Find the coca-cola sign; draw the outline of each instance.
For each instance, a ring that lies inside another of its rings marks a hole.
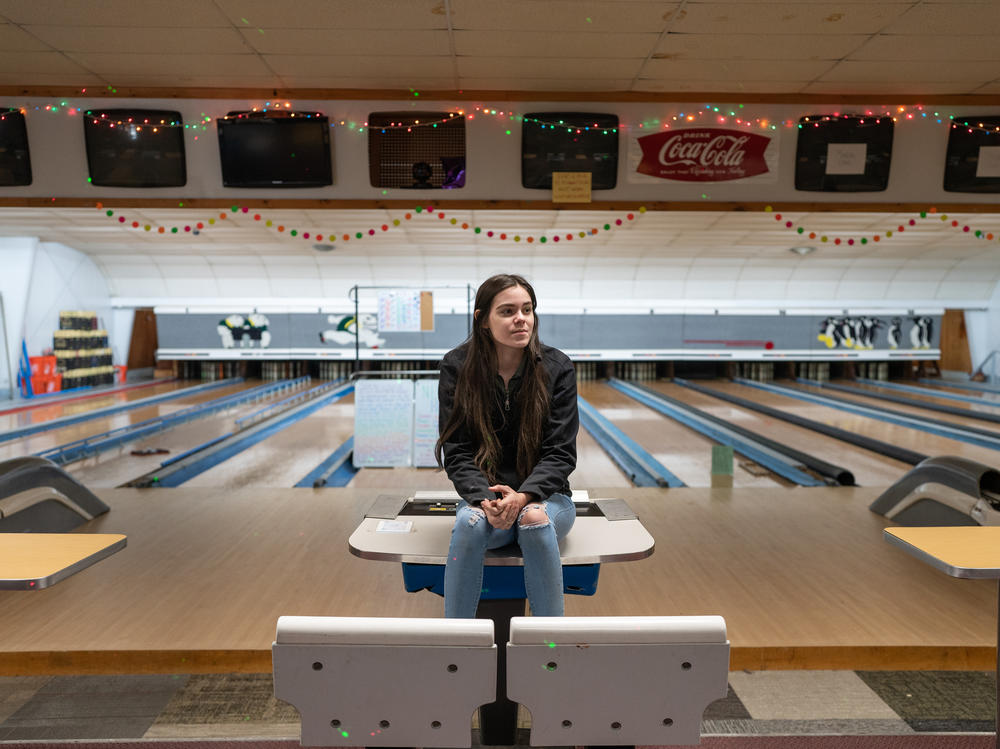
[[[642,153],[642,158],[635,171],[658,178],[696,182],[737,180],[764,174],[770,171],[764,154],[772,138],[755,133],[717,128],[692,128],[688,129],[661,132],[638,138]]]

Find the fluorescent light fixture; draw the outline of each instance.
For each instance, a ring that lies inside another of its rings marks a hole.
[[[817,249],[812,246],[794,246],[788,249],[791,252],[797,254],[801,256],[807,255],[815,251]]]

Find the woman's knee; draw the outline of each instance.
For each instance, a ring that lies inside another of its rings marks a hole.
[[[523,508],[519,516],[518,523],[520,527],[534,527],[547,525],[549,522],[549,517],[543,504],[530,503]]]

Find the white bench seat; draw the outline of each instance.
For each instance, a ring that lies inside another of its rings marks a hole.
[[[531,711],[531,746],[631,745],[678,745],[699,743],[701,717],[708,704],[727,695],[729,648],[724,619],[718,616],[685,617],[512,617],[507,652],[507,697]]]
[[[361,746],[471,747],[471,715],[479,706],[496,700],[496,650],[492,620],[311,617],[290,616],[279,618],[272,651],[275,696],[295,706],[301,717],[301,745],[346,747]]]

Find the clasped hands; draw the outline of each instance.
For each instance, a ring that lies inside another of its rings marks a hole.
[[[497,485],[488,487],[489,491],[502,493],[501,499],[482,500],[480,506],[491,526],[501,530],[510,528],[514,525],[520,512],[532,499],[526,494],[517,492],[507,485]]]

